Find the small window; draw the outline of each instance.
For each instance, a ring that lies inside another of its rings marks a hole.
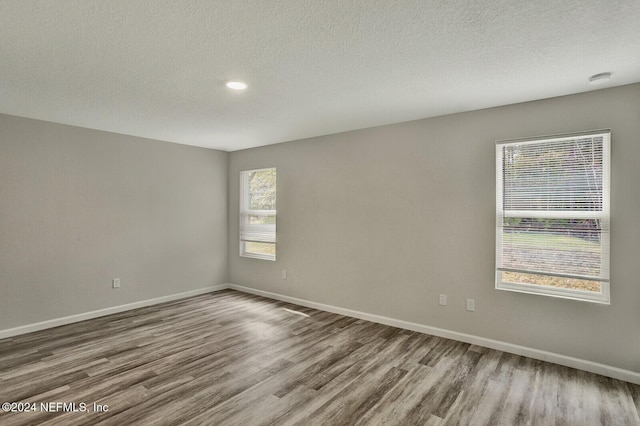
[[[255,170],[241,171],[240,200],[240,256],[276,261],[276,168],[266,168]]]
[[[500,289],[603,303],[609,303],[609,201],[610,130],[532,139],[502,141],[496,142],[496,194],[497,204],[496,249],[496,288]]]

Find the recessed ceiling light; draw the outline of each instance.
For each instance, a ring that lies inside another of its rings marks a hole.
[[[227,87],[233,90],[237,90],[239,91],[244,90],[247,88],[247,84],[243,82],[239,81],[228,81],[226,84]]]
[[[610,80],[612,73],[610,72],[606,72],[602,73],[596,74],[589,78],[589,84],[593,85],[597,85],[605,83]]]

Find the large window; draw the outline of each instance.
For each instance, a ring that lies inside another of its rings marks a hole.
[[[264,169],[242,171],[240,186],[240,256],[271,260],[276,260],[276,168],[266,168]]]
[[[609,303],[609,198],[610,130],[541,138],[501,141],[496,143],[497,197],[496,261],[496,288],[500,289],[605,303]]]

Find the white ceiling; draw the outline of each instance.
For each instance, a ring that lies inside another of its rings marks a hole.
[[[459,0],[453,1],[397,0],[0,0],[0,109],[2,113],[229,151],[344,131],[639,82],[640,78],[640,0]],[[608,71],[613,73],[609,84],[594,87],[587,84],[590,75]],[[227,79],[245,80],[250,86],[245,93],[233,93],[223,85]]]

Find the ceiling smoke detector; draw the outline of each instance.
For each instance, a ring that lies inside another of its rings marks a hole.
[[[599,85],[607,82],[610,80],[612,73],[610,72],[606,72],[602,73],[596,74],[589,78],[589,84],[592,85]]]

